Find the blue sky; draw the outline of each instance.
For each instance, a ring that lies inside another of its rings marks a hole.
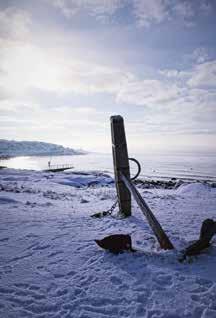
[[[129,150],[134,152],[155,151],[216,151],[216,38],[215,34],[216,24],[216,1],[200,0],[193,1],[173,0],[30,0],[9,1],[0,0],[0,138],[22,140],[38,140],[58,143],[68,146],[97,151],[110,151],[110,134],[109,117],[114,114],[121,114],[125,119]]]

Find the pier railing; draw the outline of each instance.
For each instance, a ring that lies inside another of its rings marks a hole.
[[[57,164],[55,165],[48,165],[48,169],[52,170],[53,169],[68,169],[73,168],[73,165],[71,164]]]

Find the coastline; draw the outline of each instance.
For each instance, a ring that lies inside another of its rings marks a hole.
[[[197,156],[191,157],[184,157],[184,160],[177,156],[160,157],[142,156],[138,157],[142,168],[141,174],[135,182],[139,187],[146,188],[154,188],[174,189],[183,183],[190,183],[199,182],[214,187],[216,183],[216,166],[214,157],[208,157],[197,160]],[[15,157],[0,161],[1,166],[8,167],[8,169],[28,170],[37,171],[43,171],[47,169],[47,164],[51,159],[51,165],[67,165],[70,163],[74,168],[65,172],[68,174],[91,174],[107,174],[113,178],[113,164],[111,154],[101,154],[83,153],[86,155],[66,155],[62,154],[57,156],[54,155],[50,156],[44,155]],[[136,167],[131,164],[131,176],[136,175]]]

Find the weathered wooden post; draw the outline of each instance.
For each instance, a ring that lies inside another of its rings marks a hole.
[[[119,212],[126,217],[131,216],[131,196],[130,192],[125,185],[120,176],[120,172],[123,172],[130,180],[130,173],[128,155],[126,139],[124,127],[124,122],[122,117],[118,115],[119,116],[111,116],[110,120],[111,122],[112,149],[113,155],[113,160],[115,177],[115,181],[118,199],[119,208]]]
[[[130,173],[129,162],[126,139],[124,127],[124,122],[122,117],[118,115],[119,116],[111,116],[111,125],[112,145],[115,181],[118,199],[119,208],[119,212],[126,217],[131,215],[131,193],[139,206],[141,210],[147,219],[149,224],[157,238],[161,248],[166,249],[173,249],[174,247],[171,242],[154,215],[132,182],[130,178]]]

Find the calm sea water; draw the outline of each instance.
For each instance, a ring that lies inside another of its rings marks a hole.
[[[179,178],[184,179],[188,179],[209,180],[216,181],[216,154],[190,154],[145,154],[133,156],[140,161],[142,168],[141,176],[146,178],[161,179]],[[113,163],[111,154],[105,154],[91,153],[86,155],[70,156],[56,156],[48,157],[44,156],[38,157],[17,157],[6,160],[1,160],[0,165],[5,165],[10,168],[23,169],[43,170],[48,168],[48,161],[51,161],[51,165],[64,164],[72,164],[75,170],[87,171],[91,170],[103,171],[112,174],[113,172]],[[136,173],[136,167],[134,163],[131,163],[131,174]]]

